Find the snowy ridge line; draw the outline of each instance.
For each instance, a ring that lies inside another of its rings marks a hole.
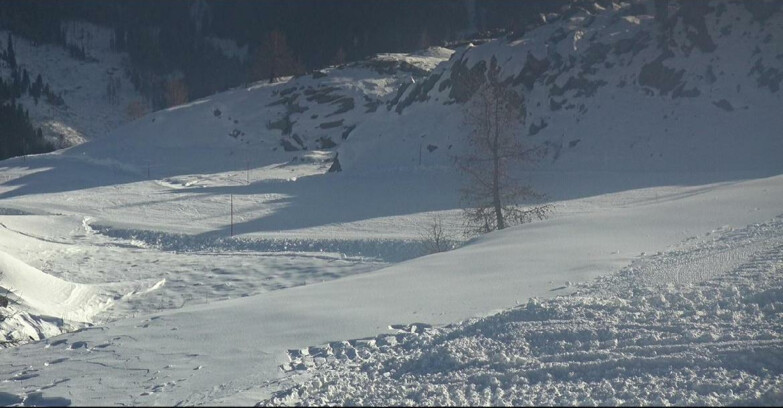
[[[258,405],[559,405],[730,405],[779,405],[783,398],[783,221],[777,217],[771,221],[733,230],[723,229],[698,244],[688,240],[682,248],[648,257],[663,269],[701,259],[703,253],[743,243],[748,252],[743,261],[709,275],[695,274],[696,279],[676,285],[664,280],[654,283],[644,280],[627,268],[609,277],[580,285],[577,293],[548,300],[530,299],[527,304],[488,317],[473,319],[454,325],[354,341],[334,342],[324,346],[289,351],[290,361],[280,368],[302,378],[298,385],[278,392]],[[756,245],[773,239],[772,245]]]
[[[130,240],[135,243],[165,251],[185,252],[226,251],[279,252],[337,253],[347,257],[357,257],[386,262],[399,262],[425,255],[423,242],[418,240],[370,239],[322,239],[288,238],[224,237],[212,235],[193,235],[146,230],[122,229],[93,224],[91,228],[97,233],[113,238]]]

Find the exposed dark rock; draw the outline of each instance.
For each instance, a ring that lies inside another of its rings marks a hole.
[[[284,138],[280,142],[282,146],[285,151],[296,151],[300,150],[300,149],[293,145],[288,139]]]
[[[304,142],[298,134],[293,134],[292,137],[301,147],[303,150],[307,150],[307,148]]]
[[[338,145],[334,142],[333,142],[331,138],[327,136],[322,136],[317,140],[319,144],[319,149],[330,149],[337,146]]]
[[[324,72],[319,70],[314,70],[311,75],[313,79],[317,79],[322,78],[327,76],[328,75]]]
[[[546,73],[550,66],[550,62],[547,58],[537,59],[528,51],[523,68],[515,78],[512,83],[515,86],[522,84],[526,87],[527,90],[532,90],[534,83]]]
[[[274,106],[283,105],[289,105],[295,102],[299,95],[300,94],[291,94],[293,95],[288,95],[283,97],[268,104],[266,106],[270,107]]]
[[[329,122],[322,123],[318,126],[322,129],[327,129],[342,126],[344,119],[340,119],[340,120]]]
[[[339,159],[336,155],[330,167],[327,172],[330,173],[341,172],[342,170]]]
[[[428,94],[441,77],[442,73],[437,73],[429,76],[424,80],[415,84],[414,87],[404,100],[397,105],[396,112],[400,113],[406,107],[416,101],[424,102],[429,98]]]
[[[333,94],[331,93],[339,88],[333,87],[324,87],[316,90],[309,88],[304,91],[307,101],[314,101],[319,104],[330,103],[342,97],[341,95]]]
[[[374,69],[378,73],[383,74],[394,75],[401,71],[410,73],[415,77],[421,77],[426,76],[429,72],[405,61],[391,60],[385,60],[373,59],[375,60],[366,61],[359,63],[360,65]]]
[[[755,76],[759,87],[768,87],[772,92],[776,92],[780,89],[781,83],[783,80],[783,71],[773,67],[766,67],[761,58],[756,61],[756,62],[750,72],[750,75]]]
[[[783,2],[777,0],[773,1],[762,1],[744,1],[740,3],[752,14],[755,21],[765,23],[768,18],[778,12],[783,8]]]
[[[450,78],[452,85],[449,96],[459,103],[463,103],[469,100],[473,95],[486,80],[485,73],[487,69],[486,62],[482,60],[478,62],[468,70],[465,60],[461,60],[452,66]]]
[[[437,149],[438,147],[438,146],[430,144],[427,145],[427,150],[431,153]]]
[[[352,125],[345,127],[344,131],[343,131],[341,136],[343,140],[346,140],[350,134],[356,127],[355,123],[354,125]]]
[[[296,87],[292,87],[290,88],[284,89],[279,92],[279,95],[282,97],[287,95],[290,94],[296,90]]]
[[[213,112],[214,116],[216,117],[220,117],[222,113],[219,109],[216,108]]]
[[[354,98],[344,96],[334,101],[332,104],[336,104],[340,107],[335,111],[325,116],[329,117],[344,113],[354,109]]]
[[[363,95],[364,101],[365,99],[365,104],[363,105],[366,109],[365,113],[368,113],[375,112],[380,104],[380,100],[374,99],[371,98],[366,95]]]
[[[593,74],[596,72],[593,66],[606,60],[608,54],[612,47],[607,44],[597,42],[590,45],[584,52],[581,63],[582,72]]]
[[[439,92],[443,92],[445,89],[451,86],[451,80],[448,78],[447,78],[442,81],[441,82],[438,87]]]
[[[640,31],[632,37],[619,40],[612,46],[612,52],[616,55],[630,53],[634,56],[649,46],[650,40],[650,34],[646,31]]]
[[[734,109],[730,102],[725,99],[720,100],[712,103],[716,106],[728,112],[730,112],[734,110]]]
[[[552,34],[548,40],[549,45],[550,44],[554,44],[558,43],[564,39],[568,36],[568,32],[564,29],[560,27],[552,33]]]
[[[298,102],[294,102],[296,103],[291,103],[287,105],[286,104],[286,109],[289,114],[292,113],[302,113],[308,110],[309,110],[309,108],[300,106]]]
[[[407,83],[402,84],[398,90],[397,93],[393,99],[387,103],[387,110],[391,110],[392,107],[398,104],[400,99],[407,89],[411,84],[410,82],[405,82]]]
[[[622,15],[627,16],[637,16],[650,14],[645,3],[632,3],[622,11]]]
[[[666,95],[677,87],[681,85],[682,78],[684,74],[684,70],[677,70],[664,66],[663,62],[669,55],[663,54],[651,62],[646,64],[642,67],[638,77],[638,81],[639,85],[650,87],[658,90],[661,95]]]
[[[607,82],[603,80],[591,80],[580,74],[576,77],[570,77],[562,88],[555,85],[550,86],[550,94],[554,96],[563,96],[567,91],[576,90],[574,96],[579,97],[583,96],[590,97],[594,96],[599,88],[607,84]]]
[[[571,141],[570,141],[568,145],[570,149],[576,146],[581,140],[582,139],[576,139]]]
[[[703,52],[712,52],[717,48],[710,35],[705,21],[705,17],[711,14],[712,8],[709,2],[703,1],[683,1],[679,2],[680,8],[680,14],[683,22],[686,27],[686,34],[691,43]]]
[[[538,123],[534,122],[530,124],[529,131],[529,136],[533,136],[537,134],[542,130],[548,126],[548,122],[546,122],[543,118],[539,118],[539,119]]]
[[[554,100],[556,99],[550,98],[550,110],[555,111],[561,110],[564,104],[565,104],[566,100],[564,100],[560,102],[559,103]]]
[[[690,97],[689,98],[700,96],[701,92],[697,88],[685,89],[684,90],[685,84],[683,83],[675,89],[672,93],[672,98]]]
[[[290,135],[292,131],[294,122],[290,121],[290,115],[285,115],[284,117],[276,121],[272,122],[271,121],[267,123],[267,128],[271,130],[276,129],[280,130],[283,135]]]
[[[715,75],[712,65],[708,65],[708,66],[705,73],[705,78],[709,84],[713,84],[717,81],[717,77]]]

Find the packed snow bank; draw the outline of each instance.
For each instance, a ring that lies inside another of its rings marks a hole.
[[[160,287],[165,283],[165,278],[150,287],[143,283],[124,283],[97,285],[72,283],[45,273],[0,250],[0,295],[4,296],[7,304],[0,306],[0,347],[40,340],[91,325],[97,316],[113,305],[116,299],[126,300],[138,295],[143,295]]]
[[[489,317],[439,329],[420,324],[396,327],[401,333],[368,339],[334,342],[324,346],[288,351],[291,362],[283,365],[284,370],[303,372],[305,381],[263,402],[268,405],[482,405],[734,405],[779,405],[783,399],[783,236],[783,218],[777,217],[771,221],[736,230],[723,230],[698,244],[686,243],[683,248],[643,258],[616,274],[603,278],[571,295],[548,300],[530,299],[526,304]],[[679,275],[682,269],[697,284],[681,284],[663,279],[654,282],[650,279]],[[728,249],[737,249],[744,254],[731,257],[737,262],[713,263],[708,255],[718,258]],[[652,276],[644,265],[654,265]],[[693,272],[706,268],[707,274]]]
[[[28,307],[30,311],[36,314],[77,322],[90,323],[93,317],[111,305],[113,301],[100,296],[101,291],[98,286],[72,283],[56,278],[28,265],[4,252],[0,252],[0,286],[13,293],[20,303]]]

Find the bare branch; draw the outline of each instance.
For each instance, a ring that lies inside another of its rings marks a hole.
[[[508,84],[499,80],[499,69],[493,60],[484,80],[476,84],[472,99],[465,104],[463,121],[469,130],[468,141],[471,151],[455,161],[457,168],[467,177],[467,184],[460,190],[464,206],[465,232],[469,235],[485,233],[511,225],[530,222],[536,219],[543,219],[553,210],[549,204],[525,208],[518,207],[517,203],[543,199],[542,195],[511,177],[508,169],[511,164],[535,161],[543,150],[540,146],[533,147],[525,146],[518,135],[524,127],[525,110],[524,98]]]

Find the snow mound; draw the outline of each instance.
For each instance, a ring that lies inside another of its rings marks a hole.
[[[94,285],[80,284],[68,282],[47,274],[3,252],[0,252],[0,283],[34,313],[41,315],[54,317],[76,322],[90,323],[93,317],[112,304],[112,300],[99,297],[100,288]]]
[[[92,324],[96,317],[114,304],[114,300],[121,297],[125,299],[157,289],[164,284],[165,279],[149,288],[140,288],[141,284],[128,284],[96,285],[72,283],[45,273],[0,250],[0,284],[6,305],[0,305],[0,336],[5,336],[0,341],[1,345],[18,344],[31,340],[36,341]]]

